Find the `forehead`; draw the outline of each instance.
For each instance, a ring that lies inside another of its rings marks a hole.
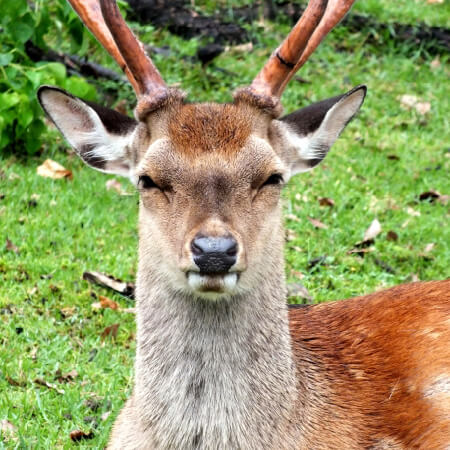
[[[219,152],[228,155],[233,154],[243,147],[252,131],[252,116],[248,108],[239,107],[233,104],[186,104],[170,114],[168,122],[168,130],[169,138],[177,152],[189,157],[198,157],[205,153]]]
[[[225,104],[187,104],[173,110],[167,115],[164,137],[153,143],[148,150],[141,164],[143,170],[151,168],[154,174],[165,172],[164,178],[171,178],[174,174],[178,179],[182,173],[189,177],[195,173],[202,172],[209,175],[218,174],[248,178],[256,178],[260,173],[263,177],[268,171],[282,169],[281,162],[269,144],[267,137],[269,121],[267,117],[257,113],[251,108],[245,105]]]

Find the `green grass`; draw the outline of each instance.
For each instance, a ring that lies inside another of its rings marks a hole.
[[[123,307],[133,306],[129,301],[81,281],[83,270],[100,270],[131,281],[135,275],[137,236],[136,225],[137,195],[125,180],[123,184],[130,196],[121,196],[105,189],[106,176],[89,169],[67,150],[67,146],[55,132],[49,132],[42,157],[19,160],[3,155],[0,164],[0,240],[0,420],[7,419],[17,427],[13,437],[0,437],[0,448],[102,448],[106,443],[111,425],[131,387],[134,346],[134,319],[131,313],[92,309],[93,293],[111,296]],[[341,28],[317,51],[300,73],[308,84],[292,81],[283,98],[287,112],[344,91],[364,82],[370,88],[361,114],[350,124],[323,164],[311,173],[298,176],[291,181],[284,193],[286,212],[299,220],[285,220],[292,235],[286,246],[287,274],[289,281],[300,279],[318,302],[357,295],[410,280],[413,274],[423,280],[448,278],[449,250],[448,206],[417,199],[422,192],[433,189],[448,195],[449,143],[447,59],[441,57],[441,67],[431,68],[431,58],[403,56],[402,48],[385,52],[365,46],[365,32],[351,35]],[[190,94],[189,99],[227,101],[233,88],[250,82],[272,49],[287,31],[286,27],[269,24],[266,31],[254,30],[259,42],[251,53],[224,53],[214,63],[233,72],[237,76],[227,76],[208,67],[205,72],[198,63],[180,62],[181,56],[193,55],[198,44],[195,40],[186,42],[162,30],[152,34],[154,45],[170,45],[173,55],[154,59],[168,83],[179,82]],[[372,252],[363,257],[348,254],[375,217],[381,222],[383,233],[377,238]],[[435,21],[433,5],[402,8],[383,1],[391,16],[412,23],[419,16],[427,22]],[[53,158],[74,172],[73,180],[50,180],[36,176],[36,168],[47,158]],[[399,97],[405,93],[431,103],[431,111],[425,115],[401,107]],[[68,434],[75,429],[94,430],[94,439],[72,444]],[[101,339],[102,330],[115,323],[120,323],[117,339]],[[58,369],[64,374],[77,369],[78,375],[73,381],[61,382],[56,379]],[[64,394],[37,384],[35,379],[43,379],[65,390]],[[328,229],[315,229],[306,218],[313,217],[328,225]],[[319,206],[320,197],[331,197],[335,203],[333,208]],[[323,256],[325,264],[308,269],[308,260]],[[19,254],[5,249],[6,236],[19,248]],[[367,10],[383,19],[385,12],[366,4]],[[389,241],[385,233],[394,230],[400,238],[395,242]],[[389,264],[396,273],[390,274],[376,260]],[[428,254],[424,251],[428,243],[436,244]],[[113,413],[104,421],[100,418],[107,410]],[[98,427],[84,421],[93,416]],[[92,411],[92,400],[98,401],[98,410]]]

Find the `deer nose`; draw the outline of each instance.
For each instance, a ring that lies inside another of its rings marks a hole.
[[[202,273],[211,274],[225,273],[236,263],[238,250],[238,245],[236,240],[230,235],[217,237],[206,236],[199,234],[192,240],[191,247],[194,261]]]

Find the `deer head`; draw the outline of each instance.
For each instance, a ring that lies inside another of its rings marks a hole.
[[[287,82],[306,60],[323,38],[350,8],[354,0],[312,0],[297,24],[283,43],[273,54],[249,87],[238,90],[231,104],[187,104],[181,91],[167,87],[150,59],[125,23],[114,0],[69,0],[78,14],[126,73],[137,95],[136,119],[79,99],[55,87],[42,86],[38,94],[41,105],[70,144],[87,164],[100,171],[127,176],[137,187],[140,194],[140,235],[138,280],[150,277],[165,281],[168,288],[211,299],[220,299],[253,289],[271,273],[283,273],[280,192],[291,176],[311,169],[320,163],[346,125],[359,109],[364,99],[366,87],[359,86],[344,94],[312,105],[281,118],[280,97]]]

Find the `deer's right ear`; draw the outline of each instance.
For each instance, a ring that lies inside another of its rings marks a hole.
[[[98,170],[123,176],[130,177],[133,160],[130,150],[132,136],[137,124],[135,120],[116,111],[80,99],[58,88],[49,86],[41,86],[38,91],[38,98],[41,105],[44,110],[70,144],[87,164]]]

